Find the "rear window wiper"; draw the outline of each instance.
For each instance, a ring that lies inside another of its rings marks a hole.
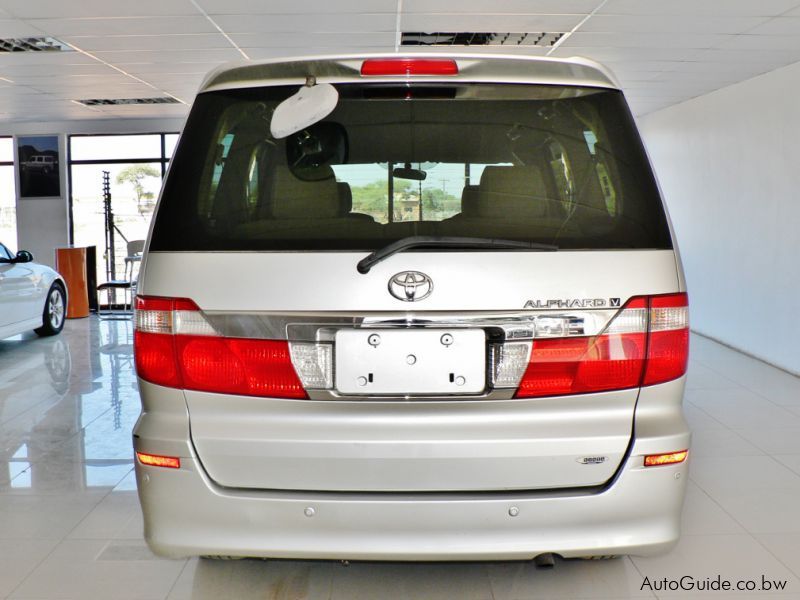
[[[410,236],[391,243],[373,252],[357,263],[357,269],[359,273],[366,274],[374,265],[395,254],[411,248],[420,247],[435,247],[479,249],[484,248],[533,250],[542,251],[558,251],[558,246],[547,244],[514,240],[482,238],[473,237],[437,236]]]

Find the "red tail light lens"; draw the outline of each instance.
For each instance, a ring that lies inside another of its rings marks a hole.
[[[233,394],[289,398],[306,398],[306,393],[294,370],[287,341],[214,338],[199,336],[176,336],[178,358],[182,369],[184,389]]]
[[[203,317],[195,303],[186,299],[138,297],[136,305],[136,328],[134,339],[136,370],[142,379],[162,386],[218,393],[289,398],[307,398],[306,392],[294,369],[287,341],[261,340],[226,338],[218,335]]]
[[[417,59],[401,58],[399,59],[369,59],[362,63],[361,76],[386,76],[435,75],[458,75],[458,66],[455,60],[445,59]]]
[[[688,322],[688,296],[684,294],[651,297],[650,302],[650,330],[647,365],[642,385],[651,385],[676,379],[686,372],[688,361],[689,335]]]
[[[516,395],[520,398],[578,394],[635,388],[644,385],[651,385],[676,379],[685,373],[688,359],[688,305],[686,293],[665,296],[639,297],[631,299],[609,325],[603,334],[593,337],[558,338],[534,340],[528,366],[520,382]]]
[[[177,363],[173,337],[169,335],[149,333],[140,331],[134,331],[134,352],[136,369],[138,376],[145,380],[162,386],[178,388],[182,387],[182,380]]]

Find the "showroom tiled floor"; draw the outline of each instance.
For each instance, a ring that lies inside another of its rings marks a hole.
[[[0,342],[0,534],[0,598],[28,599],[205,598],[335,598],[339,599],[440,598],[615,598],[656,596],[641,587],[645,575],[652,580],[690,575],[698,579],[720,576],[734,580],[787,580],[786,591],[761,594],[765,598],[800,598],[800,379],[695,335],[685,409],[694,431],[691,476],[684,516],[684,534],[677,548],[666,556],[594,562],[560,561],[553,570],[538,570],[529,563],[430,564],[392,564],[246,560],[229,562],[157,559],[142,542],[142,524],[133,480],[130,432],[140,407],[132,367],[130,321],[69,321],[63,335],[46,340],[28,334]],[[677,592],[679,598],[723,598],[726,594]],[[760,597],[752,593],[737,593],[734,597]]]

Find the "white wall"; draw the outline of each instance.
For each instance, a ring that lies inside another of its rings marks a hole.
[[[640,119],[640,127],[658,175],[676,231],[687,277],[693,329],[799,375],[800,371],[800,168],[800,62],[752,79],[648,115]]]
[[[17,206],[17,219],[18,249],[23,249],[32,252],[36,261],[51,267],[55,267],[55,248],[68,245],[67,206],[66,198],[54,198],[18,199]]]
[[[0,122],[0,135],[35,135],[46,134],[53,135],[58,133],[73,134],[110,134],[114,133],[125,134],[171,132],[180,132],[186,120],[181,118],[164,118],[162,119],[88,119],[68,121],[48,122]]]

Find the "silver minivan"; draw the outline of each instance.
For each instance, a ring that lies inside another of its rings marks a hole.
[[[211,73],[197,96],[169,169],[144,255],[135,313],[135,355],[143,408],[134,432],[137,478],[147,542],[157,554],[382,560],[530,559],[541,556],[586,557],[664,552],[677,542],[691,437],[681,409],[688,354],[688,306],[680,259],[655,179],[629,109],[611,73],[591,61],[481,55],[415,54],[312,58],[243,64]]]

